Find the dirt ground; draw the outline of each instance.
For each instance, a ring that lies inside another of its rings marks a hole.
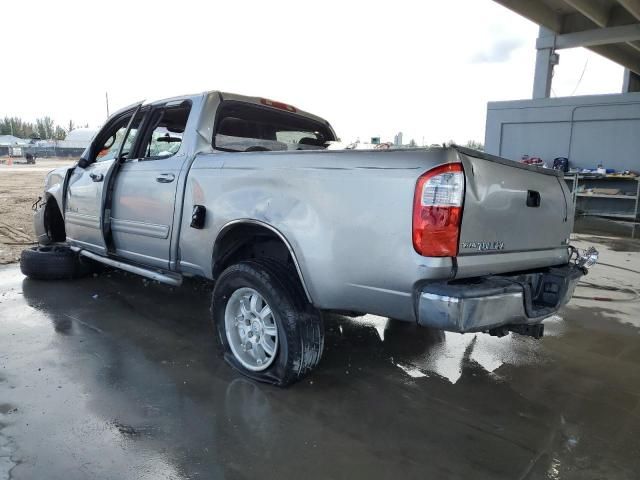
[[[43,184],[45,176],[50,170],[73,163],[73,159],[54,158],[50,159],[38,159],[36,165],[15,164],[8,166],[5,158],[0,158],[0,264],[5,264],[17,261],[22,250],[35,242],[32,220],[32,205],[43,192]]]

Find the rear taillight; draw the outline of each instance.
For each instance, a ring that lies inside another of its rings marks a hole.
[[[290,105],[280,102],[267,99],[261,97],[260,102],[264,105],[275,108],[288,111],[294,113],[298,110],[294,107]]]
[[[458,251],[459,236],[464,192],[464,175],[461,163],[451,163],[439,166],[427,172],[418,179],[415,189],[413,215],[413,244],[416,251],[421,255],[435,257],[456,256]]]

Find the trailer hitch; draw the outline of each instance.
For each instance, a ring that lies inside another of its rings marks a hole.
[[[574,262],[577,267],[582,269],[586,275],[588,269],[597,263],[599,257],[599,253],[596,248],[592,246],[588,248],[581,253],[580,250],[572,246],[571,245],[570,259],[575,254]]]

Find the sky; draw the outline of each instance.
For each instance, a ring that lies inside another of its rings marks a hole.
[[[142,99],[155,99],[215,89],[279,100],[327,118],[343,141],[380,136],[385,142],[402,130],[406,142],[413,138],[418,143],[483,141],[487,102],[531,98],[538,26],[490,0],[413,1],[409,0],[377,1],[205,1],[108,1],[32,0],[28,2],[2,2],[3,45],[12,45],[12,51],[3,50],[4,67],[0,80],[0,116],[20,116],[29,121],[47,114],[64,126],[70,120],[97,128],[106,120],[105,91],[109,94],[111,111]],[[560,50],[560,62],[555,71],[552,96],[561,96],[620,92],[623,68],[585,49]]]

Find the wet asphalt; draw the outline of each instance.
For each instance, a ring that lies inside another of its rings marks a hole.
[[[540,341],[515,335],[499,339],[482,334],[458,335],[414,327],[371,316],[354,319],[325,315],[327,338],[323,359],[317,370],[299,384],[284,390],[245,379],[225,364],[216,351],[208,315],[210,285],[191,281],[178,290],[114,271],[74,281],[40,282],[23,278],[16,264],[0,268],[0,479],[140,479],[297,478],[348,479],[359,478],[560,479],[636,479],[640,477],[640,307],[629,287],[640,288],[638,242],[612,246],[611,241],[590,235],[584,239],[601,241],[602,262],[623,267],[600,266],[585,279],[592,283],[576,290],[577,299],[546,323],[546,336]]]

